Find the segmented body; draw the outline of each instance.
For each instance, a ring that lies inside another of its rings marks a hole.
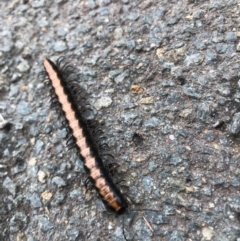
[[[118,214],[121,214],[125,212],[127,208],[127,202],[123,195],[114,183],[111,178],[108,171],[104,166],[102,159],[99,154],[98,150],[93,141],[90,134],[86,124],[78,110],[77,105],[74,101],[74,97],[70,93],[68,89],[66,81],[63,76],[60,69],[49,59],[45,58],[44,61],[44,66],[55,93],[60,104],[66,119],[71,130],[77,147],[79,151],[79,155],[84,163],[84,167],[88,174],[97,191],[100,195],[104,203],[112,210]]]

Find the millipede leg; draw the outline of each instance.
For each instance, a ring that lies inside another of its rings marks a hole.
[[[93,183],[92,183],[90,178],[88,178],[90,177],[86,178],[84,182],[84,186],[86,190],[87,193],[88,191],[93,189],[94,187]]]
[[[63,61],[65,61],[65,57],[63,56],[62,56],[58,58],[57,62],[57,66],[60,67]]]
[[[103,143],[99,145],[99,148],[103,150],[109,150],[109,146],[105,143]]]

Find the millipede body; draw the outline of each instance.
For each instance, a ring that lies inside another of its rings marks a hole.
[[[67,84],[68,80],[64,77],[63,72],[59,66],[48,59],[46,57],[44,60],[44,66],[57,98],[61,106],[63,112],[70,128],[75,141],[76,146],[78,150],[80,158],[83,160],[85,169],[89,175],[90,179],[95,187],[97,191],[100,195],[104,203],[112,210],[118,214],[124,213],[127,209],[128,205],[126,200],[121,192],[117,187],[110,176],[108,169],[104,165],[101,157],[97,148],[92,139],[88,128],[85,121],[82,116],[74,100],[74,96],[72,96]]]

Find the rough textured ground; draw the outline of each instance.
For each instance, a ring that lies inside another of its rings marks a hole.
[[[123,240],[122,230],[124,221],[128,240],[149,240],[178,241],[189,240],[240,241],[240,171],[239,167],[240,149],[240,73],[240,0],[181,0],[144,1],[114,0],[71,0],[67,1],[59,0],[50,1],[44,0],[1,0],[0,8],[0,113],[10,124],[0,130],[0,240],[46,241],[51,240],[111,240],[116,241]],[[89,100],[95,108],[95,117],[104,124],[103,129],[116,162],[120,163],[119,174],[130,188],[125,191],[136,204],[130,204],[130,209],[154,209],[160,212],[129,212],[121,218],[107,212],[94,191],[86,194],[83,184],[86,176],[81,163],[74,150],[67,150],[65,141],[66,131],[58,114],[49,104],[49,87],[37,76],[43,69],[42,61],[45,56],[55,60],[60,56],[66,56],[79,72],[79,82],[90,94]],[[150,230],[144,218],[148,221],[154,231]]]

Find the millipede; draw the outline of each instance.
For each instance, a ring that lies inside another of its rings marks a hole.
[[[67,81],[64,77],[62,72],[58,65],[54,63],[49,59],[45,58],[43,62],[47,74],[53,88],[56,96],[69,126],[77,148],[80,157],[83,161],[85,170],[88,174],[91,181],[106,206],[113,211],[118,214],[123,214],[126,210],[128,206],[127,201],[110,176],[108,169],[104,166],[103,161],[95,144],[91,137],[91,135],[87,124],[79,110],[70,93],[73,89],[70,90]]]

